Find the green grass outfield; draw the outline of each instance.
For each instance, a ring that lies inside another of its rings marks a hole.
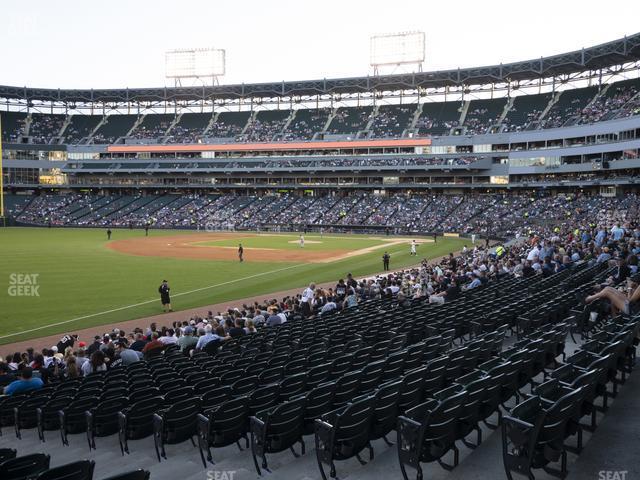
[[[254,296],[266,296],[270,293],[303,286],[310,282],[333,282],[350,271],[357,277],[381,271],[381,249],[351,258],[330,263],[238,262],[233,251],[229,261],[214,261],[134,256],[107,249],[105,229],[0,228],[0,345],[105,324],[110,324],[161,313],[157,289],[163,277],[170,281],[174,310],[180,310]],[[399,268],[415,264],[419,259],[439,257],[460,249],[466,240],[455,238],[440,238],[436,244],[420,245],[417,257],[410,257],[408,244],[397,245],[388,249],[392,257],[391,268]],[[322,244],[308,244],[304,247],[355,250],[379,244],[379,240],[370,240],[370,236],[346,235],[341,237],[325,234]],[[36,273],[37,296],[12,296],[16,291],[15,283],[28,284],[33,277],[17,277]],[[287,248],[283,238],[276,236],[265,236],[243,241],[246,246],[255,241],[262,247]],[[142,236],[141,230],[114,230],[113,240]],[[150,236],[185,235],[188,231],[152,231]],[[318,235],[306,235],[304,240],[320,240]],[[195,243],[199,234],[192,232]],[[237,245],[237,240],[231,240],[229,245]],[[297,239],[297,235],[282,236]]]
[[[243,237],[241,232],[232,238],[219,240],[212,240],[200,242],[195,242],[196,245],[208,246],[229,247],[237,248],[240,242],[244,248],[274,248],[286,250],[301,250],[299,239],[300,235],[282,234],[262,234]],[[305,242],[304,251],[350,250],[354,250],[383,245],[386,240],[382,237],[375,237],[363,235],[340,236],[331,234],[324,234],[321,239],[319,235],[304,235]]]

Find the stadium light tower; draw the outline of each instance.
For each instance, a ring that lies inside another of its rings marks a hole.
[[[381,67],[388,67],[397,68],[404,65],[415,65],[421,73],[425,57],[425,33],[418,31],[409,31],[407,32],[391,33],[374,35],[370,37],[370,65],[374,70],[374,75],[378,75]]]
[[[204,80],[209,80],[211,85],[215,85],[219,84],[219,78],[225,75],[226,65],[226,52],[224,49],[208,48],[193,48],[191,49],[182,49],[167,51],[165,54],[165,75],[167,79],[173,79],[175,86],[182,86],[182,81],[191,79],[200,80],[205,86],[208,83]]]

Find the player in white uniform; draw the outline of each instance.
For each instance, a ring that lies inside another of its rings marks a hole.
[[[304,242],[305,244],[304,236],[302,235],[300,235],[299,242],[300,248],[304,248]]]
[[[410,253],[412,256],[416,256],[417,254],[417,250],[416,252],[417,245],[415,240],[412,240],[410,249]]]
[[[476,234],[472,234],[471,236],[472,244],[474,244],[475,246],[476,240]]]

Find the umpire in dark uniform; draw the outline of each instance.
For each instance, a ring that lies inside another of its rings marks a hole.
[[[172,312],[170,297],[170,288],[167,281],[168,280],[164,280],[158,289],[161,298],[161,302],[165,312]]]
[[[388,271],[389,269],[390,256],[386,250],[382,258],[383,260],[383,269],[384,271]]]
[[[243,262],[243,254],[244,250],[242,244],[239,244],[238,251],[238,255],[240,263],[241,262]]]

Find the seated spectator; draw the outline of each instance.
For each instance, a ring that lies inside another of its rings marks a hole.
[[[147,343],[147,342],[144,337],[144,336],[141,332],[137,332],[134,337],[134,340],[131,345],[130,348],[135,351],[142,352],[143,349]]]
[[[162,342],[159,341],[159,333],[154,330],[151,334],[151,341],[145,345],[146,346],[142,349],[142,353],[146,356],[144,357],[154,355],[160,353],[164,350],[165,346]]]
[[[244,329],[247,334],[250,334],[257,333],[257,330],[254,323],[254,320],[250,319],[248,319],[245,323],[245,327]]]
[[[196,350],[200,350],[204,349],[206,345],[210,342],[214,340],[218,340],[219,339],[218,335],[214,334],[212,325],[206,325],[203,329],[199,330],[200,337],[199,338],[196,345]]]
[[[81,346],[78,350],[77,353],[76,358],[76,362],[79,369],[81,369],[84,364],[89,360],[86,356],[84,347]]]
[[[105,371],[108,369],[105,362],[105,354],[100,350],[96,350],[91,356],[90,360],[84,363],[82,367],[82,372],[85,377],[93,373]]]
[[[233,338],[237,338],[246,334],[244,327],[243,322],[241,318],[236,318],[233,325],[228,331],[228,335]]]
[[[117,342],[116,356],[117,355],[122,365],[126,366],[140,361],[141,353],[138,352],[127,347],[126,342],[121,340]]]
[[[0,363],[0,389],[4,388],[15,380],[15,376],[10,372],[9,366],[5,363]]]
[[[193,336],[194,330],[192,326],[188,326],[184,328],[183,334],[178,340],[178,344],[182,352],[189,352],[196,347],[198,340],[197,338]]]
[[[72,379],[80,377],[80,369],[78,368],[77,359],[75,356],[71,355],[65,358],[65,367],[62,374],[65,379]]]
[[[158,340],[165,345],[176,344],[178,343],[178,339],[175,335],[175,330],[171,328],[170,328],[165,331],[165,332],[164,336],[159,337]]]
[[[276,307],[272,307],[270,316],[267,318],[266,322],[266,326],[269,327],[280,325],[282,323],[282,319],[278,314],[278,308]]]
[[[337,305],[335,302],[331,301],[327,301],[322,307],[320,313],[322,315],[329,313],[336,310],[337,309]]]
[[[585,298],[585,303],[589,304],[597,300],[604,299],[608,300],[610,304],[613,316],[623,313],[628,315],[636,312],[640,298],[640,287],[638,283],[638,279],[634,277],[634,279],[629,278],[624,292],[609,286],[604,288],[598,292]]]
[[[4,388],[4,395],[9,395],[19,394],[41,389],[44,385],[42,378],[33,378],[33,370],[29,367],[24,367],[20,373],[20,378],[12,382]]]
[[[356,292],[353,288],[349,288],[349,289],[346,296],[344,301],[343,302],[343,308],[350,308],[357,307],[358,303]]]

